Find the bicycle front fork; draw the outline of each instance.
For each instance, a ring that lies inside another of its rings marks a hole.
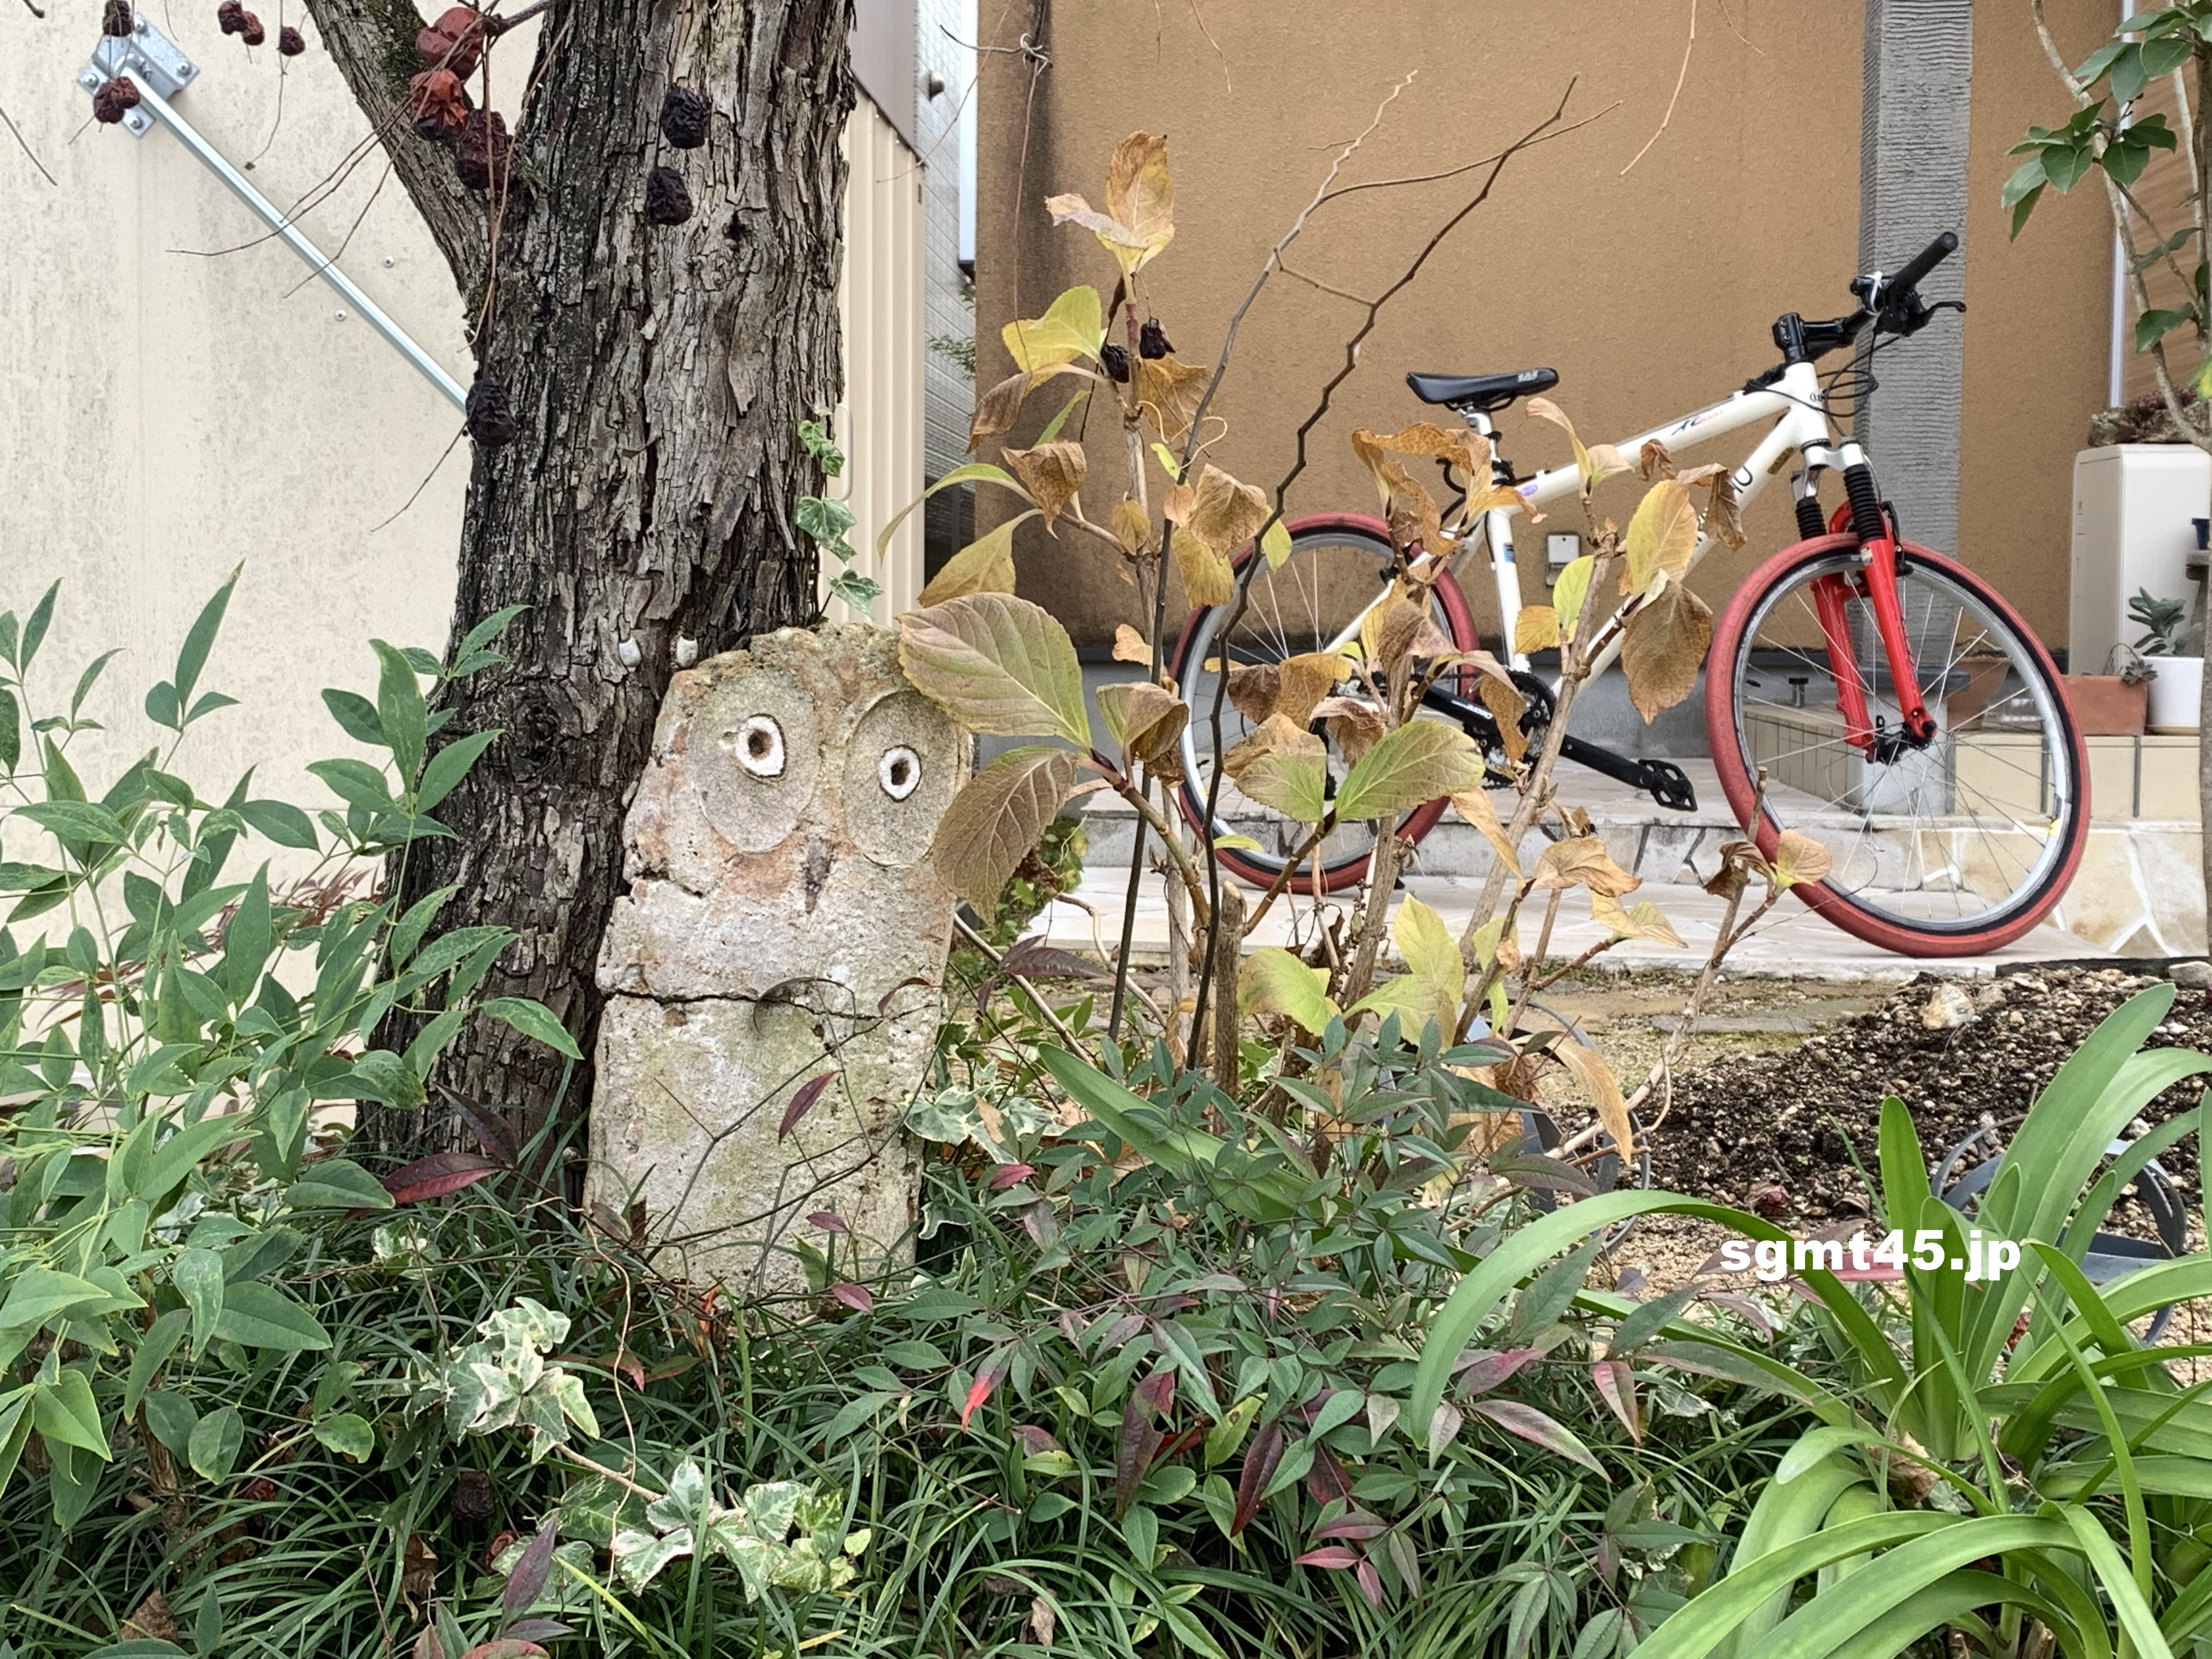
[[[1796,478],[1797,526],[1808,540],[1826,533],[1852,533],[1859,540],[1861,563],[1858,570],[1818,577],[1811,584],[1847,743],[1874,761],[1893,763],[1905,750],[1924,750],[1937,734],[1936,722],[1926,707],[1899,604],[1896,525],[1881,498],[1864,453],[1856,443],[1846,443],[1840,454],[1847,500],[1824,525],[1817,496],[1817,465]],[[1899,725],[1893,730],[1871,711],[1867,683],[1852,637],[1849,606],[1853,598],[1863,599],[1871,611],[1898,712]]]

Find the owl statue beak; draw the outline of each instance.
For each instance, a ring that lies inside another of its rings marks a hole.
[[[815,909],[821,895],[826,886],[834,861],[834,854],[829,844],[819,835],[810,835],[807,841],[803,871],[805,911],[811,915]]]

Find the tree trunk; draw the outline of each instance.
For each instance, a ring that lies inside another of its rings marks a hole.
[[[621,823],[683,638],[705,655],[817,615],[815,550],[792,526],[793,503],[817,487],[794,428],[839,396],[843,122],[854,100],[848,54],[850,1],[558,0],[544,21],[529,107],[520,113],[507,201],[456,189],[451,149],[416,137],[402,111],[419,20],[408,0],[310,0],[319,28],[448,257],[475,320],[478,374],[507,386],[521,435],[504,448],[477,448],[460,550],[453,638],[504,605],[528,605],[499,646],[509,660],[455,687],[449,731],[506,732],[437,814],[455,836],[416,845],[398,878],[408,900],[455,885],[439,926],[505,925],[518,934],[484,990],[542,1000],[590,1054],[599,1005],[593,972],[602,931],[621,880]],[[457,1101],[519,1142],[553,1117],[573,1123],[590,1099],[589,1065],[565,1076],[561,1056],[488,1020],[464,1031],[434,1073],[426,1113],[374,1112],[363,1125],[370,1146],[398,1154],[441,1150],[476,1139]],[[672,84],[700,92],[715,111],[706,145],[678,151],[660,135],[658,115]],[[657,226],[645,216],[647,176],[658,165],[680,172],[696,207],[684,224]]]

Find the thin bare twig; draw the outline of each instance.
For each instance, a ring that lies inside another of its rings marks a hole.
[[[58,182],[29,146],[13,120],[3,108],[0,108],[0,124],[4,124],[26,156],[52,186],[58,187]],[[35,6],[30,6],[34,15],[42,17],[46,15],[39,11]],[[27,6],[31,0],[25,0]]]
[[[1072,1052],[1079,1055],[1085,1051],[1079,1039],[1052,1009],[1033,983],[1019,973],[1006,969],[1006,957],[956,914],[953,924],[964,940],[1006,973],[1008,981],[1029,996],[1038,1012]]]
[[[1687,37],[1676,82],[1659,126],[1628,164],[1621,169],[1620,176],[1625,177],[1652,148],[1668,128],[1686,80],[1696,39],[1697,0],[1691,0]]]

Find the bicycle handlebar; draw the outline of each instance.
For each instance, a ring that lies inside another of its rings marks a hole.
[[[1877,292],[1881,309],[1886,312],[1903,301],[1940,264],[1959,247],[1959,238],[1954,232],[1946,231],[1935,239],[1902,269],[1881,280]]]

